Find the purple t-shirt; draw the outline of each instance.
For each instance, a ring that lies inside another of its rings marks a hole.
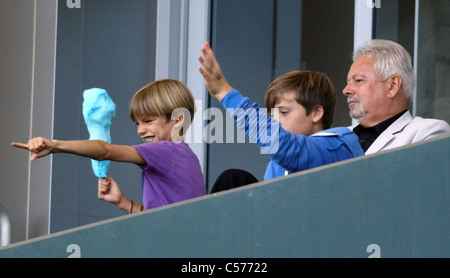
[[[198,158],[185,142],[180,142],[162,141],[157,143],[149,143],[133,146],[147,162],[147,165],[142,165],[138,166],[143,170],[143,183],[142,187],[143,203],[145,209],[149,209],[181,201],[206,195],[206,188]]]

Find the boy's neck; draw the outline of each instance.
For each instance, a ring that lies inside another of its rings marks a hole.
[[[318,122],[320,123],[314,124],[313,129],[313,134],[321,131],[325,129],[324,128],[322,122]]]

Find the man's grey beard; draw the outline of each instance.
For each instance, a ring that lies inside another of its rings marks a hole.
[[[352,109],[351,108],[349,114],[352,119],[359,121],[363,118],[364,118],[365,114],[365,110],[361,102],[358,102],[357,107],[354,105]]]

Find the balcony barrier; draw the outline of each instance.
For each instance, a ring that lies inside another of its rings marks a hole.
[[[351,258],[386,257],[450,257],[450,137],[442,137],[406,147],[345,161],[280,178],[147,211],[123,216],[26,241],[12,244],[0,248],[0,257],[95,257],[232,258],[340,257]]]

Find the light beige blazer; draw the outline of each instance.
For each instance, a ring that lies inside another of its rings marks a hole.
[[[413,118],[409,111],[408,111],[393,123],[381,134],[379,136],[365,153],[366,155],[390,149],[407,145],[443,135],[450,134],[450,127],[448,123],[442,120],[432,119],[426,119],[418,116]],[[350,126],[351,130],[358,125]]]

